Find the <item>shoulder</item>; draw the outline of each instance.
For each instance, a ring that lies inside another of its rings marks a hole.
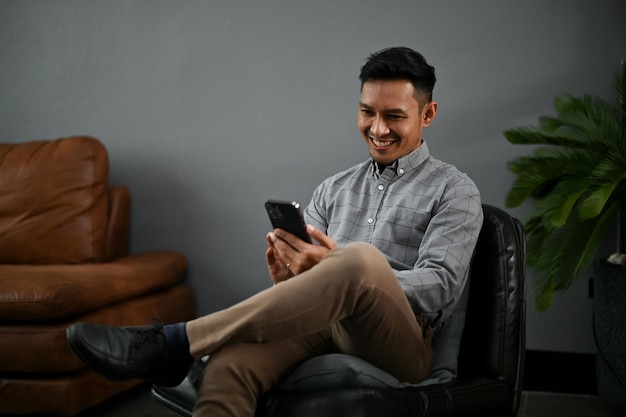
[[[424,165],[424,168],[433,179],[433,180],[445,186],[466,186],[478,192],[477,186],[467,173],[461,171],[454,165],[450,163],[442,161],[431,156],[430,156]]]
[[[317,190],[322,190],[326,191],[349,187],[358,181],[363,181],[371,172],[371,160],[367,160],[353,166],[345,170],[339,172],[325,179],[317,188]]]

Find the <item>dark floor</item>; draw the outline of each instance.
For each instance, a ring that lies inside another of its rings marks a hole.
[[[612,417],[597,396],[550,393],[529,391],[523,393],[520,411],[517,417]],[[176,417],[180,415],[173,412],[153,400],[150,396],[148,388],[145,387],[119,397],[108,404],[90,412],[83,414],[79,417]]]

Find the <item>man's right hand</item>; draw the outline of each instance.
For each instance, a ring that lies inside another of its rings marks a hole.
[[[270,276],[274,284],[284,281],[294,276],[295,275],[291,272],[287,263],[283,261],[274,243],[273,233],[268,233],[266,237],[268,243],[268,247],[266,251],[266,260]]]
[[[267,235],[268,249],[266,252],[266,258],[270,275],[275,284],[285,280],[306,271],[319,263],[325,255],[336,247],[336,242],[331,238],[326,235],[320,230],[311,225],[306,225],[307,232],[316,244],[307,243],[295,236],[281,229],[277,229]]]

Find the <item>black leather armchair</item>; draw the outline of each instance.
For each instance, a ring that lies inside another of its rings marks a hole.
[[[520,402],[525,346],[525,233],[519,221],[496,207],[483,205],[485,217],[471,268],[469,289],[466,293],[468,310],[459,312],[450,332],[459,331],[460,346],[454,346],[454,336],[445,341],[434,341],[435,361],[433,372],[428,380],[418,385],[406,384],[366,362],[348,355],[338,354],[323,355],[312,359],[299,366],[278,388],[261,399],[257,411],[257,417],[306,417],[455,416],[512,417],[517,415]],[[192,369],[183,383],[173,388],[154,386],[151,394],[156,400],[186,416],[190,416],[197,394],[196,386],[203,368],[200,361]],[[450,356],[452,351],[455,363],[443,366],[436,356]],[[458,355],[458,369],[454,369]]]

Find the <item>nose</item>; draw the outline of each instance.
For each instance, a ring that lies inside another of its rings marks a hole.
[[[384,120],[384,118],[379,115],[375,115],[374,119],[370,128],[370,131],[375,137],[380,138],[388,134],[390,131],[386,124]]]

